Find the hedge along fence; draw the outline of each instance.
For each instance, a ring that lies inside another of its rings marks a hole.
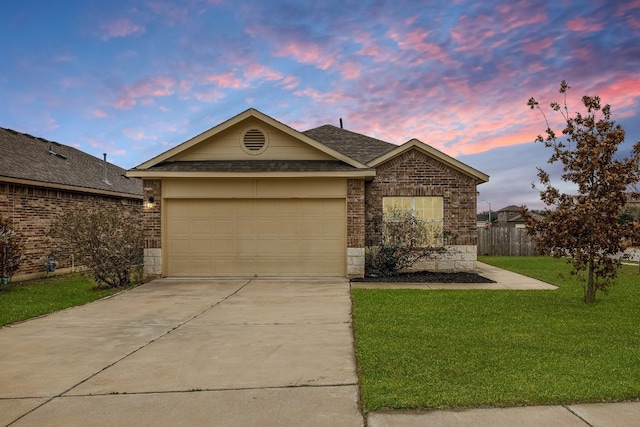
[[[524,256],[533,256],[541,254],[535,249],[535,244],[524,228],[506,227],[498,227],[482,228],[478,227],[478,255]]]

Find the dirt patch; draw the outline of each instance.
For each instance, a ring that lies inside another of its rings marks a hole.
[[[388,282],[399,283],[406,282],[429,283],[496,283],[495,281],[479,275],[475,273],[461,272],[451,273],[437,272],[421,271],[419,272],[401,273],[395,276],[383,277],[375,277],[355,278],[350,280],[353,282]]]

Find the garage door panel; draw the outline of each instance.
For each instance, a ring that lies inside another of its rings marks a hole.
[[[169,226],[172,230],[174,236],[181,235],[188,236],[189,234],[189,221],[185,219],[186,220],[182,220],[172,219],[169,222]]]
[[[219,238],[211,240],[212,251],[212,255],[216,257],[220,257],[229,256],[229,253],[234,244],[233,239],[227,238]]]
[[[166,201],[167,229],[167,275],[174,276],[340,276],[345,275],[346,229],[346,204],[344,199],[230,199],[190,200],[170,199]]]
[[[211,258],[196,258],[191,260],[190,267],[195,275],[208,275],[208,272],[211,271]]]
[[[212,253],[212,247],[210,239],[203,239],[201,235],[196,239],[192,239],[189,243],[189,255],[196,257],[211,257]]]
[[[190,222],[189,233],[192,235],[202,234],[203,235],[211,235],[211,221],[204,219],[197,219]]]
[[[177,257],[183,256],[186,257],[189,255],[189,240],[186,238],[175,238],[170,241],[170,245],[169,250]]]

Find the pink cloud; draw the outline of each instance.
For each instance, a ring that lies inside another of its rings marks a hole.
[[[295,76],[286,76],[280,72],[258,63],[252,63],[245,67],[245,78],[252,81],[272,81],[279,82],[280,86],[288,90],[291,90],[298,86],[300,82],[300,78]]]
[[[233,70],[223,74],[211,74],[204,76],[204,82],[208,83],[212,83],[216,84],[219,88],[229,88],[236,89],[243,88],[247,87],[247,84],[243,82],[241,78],[236,77],[236,73]]]
[[[224,94],[217,88],[210,88],[203,90],[198,91],[193,93],[193,97],[199,101],[206,103],[214,102],[224,98]]]
[[[305,88],[307,89],[300,90],[293,92],[294,96],[311,98],[314,101],[323,104],[328,105],[332,105],[337,104],[348,101],[352,101],[353,99],[344,93],[340,92],[321,92],[315,89],[311,88]]]
[[[165,76],[155,76],[146,78],[139,80],[132,85],[124,88],[121,95],[116,102],[115,107],[125,109],[135,106],[139,100],[148,105],[153,102],[153,97],[159,97],[168,96],[173,94],[173,88],[176,83],[173,78]]]
[[[554,39],[547,37],[548,38],[528,40],[524,41],[522,49],[525,52],[532,55],[537,55],[542,53],[552,47],[554,43]]]
[[[288,90],[291,90],[299,86],[300,82],[300,78],[298,77],[292,76],[288,76],[281,80],[282,87],[283,87]]]
[[[615,16],[622,16],[628,13],[629,11],[640,8],[640,0],[632,0],[634,1],[630,1],[620,2],[620,3],[616,12]]]
[[[311,64],[322,70],[326,70],[335,63],[335,57],[327,52],[324,52],[318,45],[311,43],[296,42],[290,41],[277,49],[274,53],[275,56],[284,57],[290,57],[301,63]]]
[[[119,37],[123,37],[136,34],[141,34],[145,32],[145,27],[132,22],[127,18],[120,18],[113,21],[105,22],[100,25],[100,27],[103,31],[102,40],[107,41],[112,38]]]
[[[463,52],[472,51],[485,52],[506,43],[506,38],[497,39],[496,35],[506,34],[518,28],[529,25],[538,25],[547,22],[548,18],[543,8],[532,8],[537,4],[525,1],[511,2],[500,5],[497,9],[496,15],[481,14],[474,16],[462,15],[458,22],[450,31],[451,38],[455,41],[457,46],[454,50]]]
[[[456,51],[487,51],[486,41],[492,38],[496,34],[495,29],[495,24],[492,18],[486,15],[479,15],[472,19],[467,16],[462,16],[456,25],[451,29],[450,34],[451,38],[456,42]]]
[[[402,50],[412,50],[428,55],[421,62],[425,60],[432,59],[438,60],[444,62],[448,62],[449,58],[439,45],[425,41],[430,33],[420,28],[411,31],[405,34],[400,34],[396,31],[392,31],[388,33],[388,36],[397,43],[398,47]]]
[[[589,32],[598,31],[603,28],[603,23],[591,23],[590,25],[584,17],[578,17],[574,19],[567,22],[566,28],[572,31],[583,32]]]
[[[283,77],[282,73],[281,73],[263,65],[257,63],[253,63],[246,66],[245,76],[250,79],[264,79],[270,81],[277,80],[281,80]]]
[[[123,156],[127,154],[127,151],[124,149],[114,149],[115,143],[112,141],[105,142],[101,140],[94,137],[85,137],[85,141],[95,148],[99,148],[101,152],[105,152],[109,155]],[[100,154],[100,159],[103,156]]]
[[[628,26],[633,29],[636,30],[640,30],[640,19],[634,18],[629,18],[627,21]]]
[[[532,5],[537,5],[527,0],[522,0],[518,2],[508,2],[502,5],[498,8],[500,25],[499,26],[500,33],[507,33],[522,26],[538,24],[544,23],[548,20],[547,16],[543,8],[537,8],[532,11]]]
[[[105,118],[110,117],[109,114],[103,109],[99,108],[92,111],[91,115],[98,118]]]
[[[128,138],[136,141],[149,140],[157,140],[157,136],[153,135],[149,136],[144,133],[144,131],[138,129],[124,128],[123,130],[122,128],[122,133]]]
[[[55,130],[59,128],[59,126],[56,120],[52,117],[51,117],[49,113],[45,113],[44,118],[43,116],[43,121],[45,125],[45,129],[49,131],[51,131]]]
[[[361,73],[361,66],[358,62],[352,61],[347,61],[341,65],[341,76],[346,79],[354,79],[360,77]]]
[[[600,96],[603,102],[612,106],[612,112],[615,118],[634,116],[637,112],[637,108],[635,108],[640,97],[640,78],[633,74],[620,75],[615,78],[604,79],[596,84],[592,91],[592,95],[596,95]]]

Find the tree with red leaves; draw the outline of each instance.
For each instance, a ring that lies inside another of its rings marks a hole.
[[[618,222],[618,216],[626,202],[628,189],[640,181],[640,142],[635,143],[629,157],[619,158],[618,149],[625,138],[625,130],[611,119],[611,105],[603,105],[599,96],[582,96],[582,103],[586,109],[585,113],[577,112],[574,117],[569,116],[566,95],[569,87],[566,81],[561,81],[560,92],[564,97],[564,103],[554,102],[550,104],[552,110],[561,114],[566,124],[561,136],[557,136],[550,126],[546,116],[535,99],[530,97],[527,106],[541,111],[547,125],[546,136],[539,135],[536,140],[552,150],[548,163],[560,162],[563,166],[562,180],[576,185],[578,191],[574,194],[567,194],[552,186],[550,176],[545,170],[538,168],[538,178],[544,189],[540,191],[541,200],[546,204],[545,220],[535,220],[524,206],[522,212],[525,217],[528,233],[535,238],[538,249],[557,258],[566,257],[573,267],[572,273],[581,277],[584,282],[584,301],[588,303],[595,302],[597,290],[607,292],[621,264],[620,260],[614,256],[639,241],[640,222]]]

